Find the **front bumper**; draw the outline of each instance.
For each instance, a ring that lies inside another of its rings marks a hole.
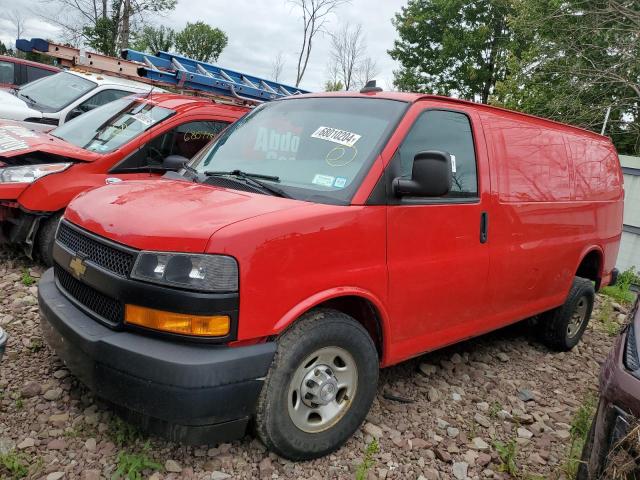
[[[234,439],[243,436],[248,422],[254,412],[258,397],[275,352],[275,344],[271,342],[251,346],[234,348],[208,344],[189,344],[146,336],[137,333],[110,329],[90,317],[78,308],[61,293],[50,268],[39,281],[39,299],[42,329],[46,340],[73,373],[99,397],[119,407],[131,419],[149,431],[183,443],[200,444]]]

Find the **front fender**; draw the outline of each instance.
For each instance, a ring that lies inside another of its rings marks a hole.
[[[307,312],[330,300],[350,296],[362,298],[370,302],[377,311],[380,322],[383,356],[380,360],[382,365],[386,365],[386,353],[388,350],[389,334],[390,330],[389,321],[389,316],[383,302],[373,293],[359,287],[347,286],[333,288],[319,292],[307,298],[293,307],[275,324],[274,329],[275,334],[279,335],[288,328],[299,318]]]

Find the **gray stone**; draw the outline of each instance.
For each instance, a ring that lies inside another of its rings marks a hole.
[[[452,468],[452,472],[455,478],[459,480],[464,480],[467,478],[468,464],[465,462],[455,462]]]
[[[383,435],[383,430],[378,426],[368,422],[364,424],[364,431],[368,434],[377,439],[380,439]]]
[[[182,471],[182,467],[175,461],[170,459],[165,462],[165,470],[172,473],[181,473]]]

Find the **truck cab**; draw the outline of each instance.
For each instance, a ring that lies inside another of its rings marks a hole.
[[[72,70],[66,70],[36,80],[11,90],[0,90],[0,118],[18,121],[22,121],[37,125],[45,125],[51,128],[62,125],[68,121],[99,106],[104,105],[114,100],[136,93],[147,93],[154,89],[157,93],[163,90],[143,83],[117,77],[87,72]]]
[[[156,93],[148,95],[127,96],[97,108],[47,133],[33,130],[20,122],[0,121],[0,238],[7,242],[24,246],[28,255],[35,253],[47,264],[52,264],[51,251],[55,232],[63,211],[72,198],[86,189],[130,179],[155,179],[168,170],[177,169],[228,126],[246,112],[247,108],[230,105],[217,104],[207,99],[173,94]]]
[[[361,426],[376,394],[378,369],[534,316],[543,341],[555,350],[569,350],[578,343],[589,321],[596,289],[612,280],[621,231],[623,201],[622,178],[616,152],[608,139],[583,130],[510,111],[439,96],[386,92],[367,87],[363,92],[299,95],[260,106],[238,121],[180,170],[159,180],[123,182],[84,192],[70,203],[58,231],[53,252],[54,264],[38,285],[44,337],[79,378],[107,400],[118,405],[150,430],[180,441],[199,444],[241,437],[253,421],[258,436],[270,450],[292,460],[316,458],[337,449]]]

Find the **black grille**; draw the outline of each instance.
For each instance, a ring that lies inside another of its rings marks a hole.
[[[64,290],[66,294],[74,299],[83,306],[114,326],[122,322],[124,309],[122,303],[101,293],[89,286],[79,281],[59,265],[55,265],[54,269],[56,277],[60,286]]]
[[[130,253],[100,242],[72,228],[63,221],[59,227],[57,235],[57,240],[74,253],[81,253],[85,255],[87,260],[120,276],[127,277],[131,271],[136,257]]]

